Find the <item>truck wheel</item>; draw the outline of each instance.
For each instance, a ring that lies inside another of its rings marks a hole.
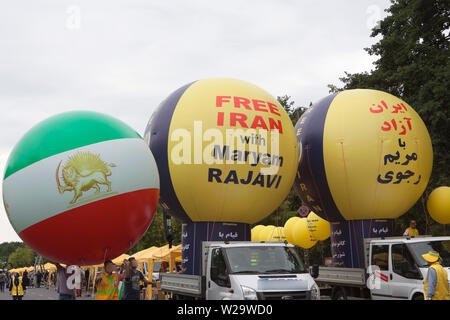
[[[333,296],[333,300],[347,300],[347,296],[345,288],[339,288],[338,286],[334,292]]]
[[[413,300],[424,300],[424,298],[423,294],[419,293],[417,294],[415,294],[412,299]]]

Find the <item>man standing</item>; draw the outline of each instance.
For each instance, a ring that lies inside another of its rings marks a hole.
[[[66,268],[62,266],[58,263],[55,263],[57,270],[58,280],[57,287],[57,291],[59,295],[59,300],[76,300],[74,290],[72,286],[72,289],[69,288],[70,284],[68,286],[68,279],[72,273],[68,273]],[[75,270],[71,271],[75,273]]]
[[[100,278],[96,279],[97,290],[96,293],[95,300],[118,300],[119,292],[118,286],[123,277],[122,275],[117,273],[118,269],[118,266],[114,264],[111,260],[104,261],[104,266],[103,271]]]
[[[0,292],[2,292],[3,294],[4,290],[6,281],[6,275],[2,272],[4,271],[0,270]]]
[[[123,300],[140,300],[140,281],[142,281],[146,287],[150,283],[144,276],[141,271],[137,270],[138,264],[135,258],[132,257],[127,260],[129,261],[124,261],[125,266],[125,270],[124,279],[125,277],[124,285],[124,289]]]
[[[11,278],[11,282],[9,288],[9,290],[11,293],[13,300],[22,300],[23,297],[26,292],[26,288],[23,283],[22,280],[22,275],[21,277],[18,273],[14,273],[16,274]]]
[[[28,273],[26,270],[23,273],[22,278],[23,284],[25,287],[29,287],[30,286],[29,282]]]
[[[449,288],[448,277],[447,271],[440,265],[439,261],[440,257],[438,252],[434,251],[431,251],[421,256],[429,263],[429,268],[425,279],[424,286],[424,296],[425,300],[450,300]]]
[[[415,220],[411,220],[410,222],[410,226],[406,229],[403,235],[404,236],[418,236],[419,234],[419,232],[417,228],[416,227],[416,222]]]
[[[40,271],[39,270],[36,274],[36,287],[39,288],[40,288],[40,286],[42,275]]]

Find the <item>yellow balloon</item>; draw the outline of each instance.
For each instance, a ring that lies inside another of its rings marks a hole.
[[[307,218],[307,225],[312,237],[318,240],[325,240],[330,237],[330,226],[329,222],[324,219],[321,218],[313,212],[310,212]]]
[[[446,186],[442,186],[433,190],[429,196],[427,202],[427,208],[430,215],[433,219],[439,223],[444,224],[450,224],[450,187]]]
[[[275,98],[266,91],[248,82],[235,79],[215,78],[198,80],[180,88],[160,104],[151,118],[143,136],[156,158],[161,180],[170,180],[166,188],[161,188],[161,201],[170,208],[171,215],[179,220],[189,222],[214,221],[219,222],[256,223],[277,209],[289,193],[293,184],[298,164],[298,146],[294,129],[288,114]]]
[[[343,220],[383,219],[395,219],[409,210],[422,195],[428,183],[432,171],[433,153],[430,136],[423,121],[414,109],[401,99],[385,92],[369,89],[355,89],[343,91],[320,100],[305,112],[299,120],[295,128],[301,149],[300,153],[297,179],[294,187],[305,204],[329,222],[337,222]],[[314,158],[314,166],[309,165]]]
[[[293,244],[293,236],[292,231],[295,224],[300,218],[298,217],[291,217],[291,218],[287,220],[284,226],[284,228],[286,239],[289,243]]]
[[[317,242],[317,240],[313,238],[307,227],[307,219],[305,218],[299,218],[295,224],[292,230],[293,240],[293,244],[303,248],[308,249],[315,245]]]
[[[251,229],[251,241],[259,241],[259,237],[260,233],[264,228],[266,226],[260,225],[258,225]]]
[[[271,241],[282,242],[286,240],[285,232],[284,231],[284,227],[276,227],[273,231],[268,241]]]
[[[263,228],[259,234],[259,241],[271,241],[268,239],[270,239],[276,227],[272,225],[270,225]]]

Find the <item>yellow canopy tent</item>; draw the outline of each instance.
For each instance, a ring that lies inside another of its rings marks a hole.
[[[151,255],[148,260],[148,276],[151,281],[152,278],[153,266],[155,262],[169,262],[169,268],[166,272],[173,272],[175,265],[175,261],[181,261],[181,245],[175,246],[170,249],[168,244],[164,246],[153,251]],[[148,298],[151,299],[151,285],[148,288]]]
[[[118,257],[112,260],[113,263],[116,264],[122,264],[124,260],[128,259],[130,256],[126,254],[123,254]]]
[[[155,259],[159,259],[163,258],[168,255],[170,251],[169,246],[168,244],[164,246],[159,248],[153,252],[152,257]]]
[[[57,270],[56,265],[55,265],[51,263],[47,263],[45,264],[44,265],[44,269],[48,271],[55,271]]]
[[[175,246],[169,249],[168,245],[165,246],[160,249],[162,250],[156,250],[153,254],[152,258],[155,262],[158,261],[167,261],[169,264],[169,272],[174,272],[175,262],[178,257],[180,259],[177,261],[181,261],[181,245]]]
[[[179,245],[174,247],[173,247],[170,252],[170,257],[172,264],[173,269],[175,266],[175,262],[181,262],[181,259],[182,249],[181,245]]]
[[[152,247],[142,250],[132,255],[131,257],[134,257],[138,263],[147,262],[148,259],[151,258],[153,251],[154,251],[160,248],[157,248],[159,247],[153,246]]]

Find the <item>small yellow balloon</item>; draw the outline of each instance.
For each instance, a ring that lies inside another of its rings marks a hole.
[[[427,208],[430,215],[435,221],[441,224],[450,224],[450,187],[446,186],[442,186],[433,190],[429,196],[427,202]]]
[[[282,242],[286,240],[285,232],[284,231],[284,227],[276,227],[273,232],[271,236],[270,236],[268,241],[271,241]]]
[[[330,226],[329,222],[324,219],[321,218],[313,212],[310,212],[307,218],[307,222],[308,228],[313,238],[317,239],[318,240],[325,240],[330,237]]]
[[[270,226],[265,226],[264,229],[262,229],[259,235],[259,241],[270,241],[269,239],[271,238],[273,233],[274,233],[276,227],[272,225],[268,225]]]
[[[295,224],[292,231],[293,239],[293,244],[303,248],[308,249],[314,246],[317,242],[317,240],[313,238],[307,227],[307,219],[305,218],[299,218]]]
[[[260,225],[258,225],[251,229],[251,241],[260,241],[259,239],[260,233],[264,228],[266,226]]]
[[[295,224],[300,218],[298,217],[291,217],[291,218],[287,220],[284,226],[284,230],[286,238],[286,239],[289,243],[293,244],[293,236],[292,231]]]

